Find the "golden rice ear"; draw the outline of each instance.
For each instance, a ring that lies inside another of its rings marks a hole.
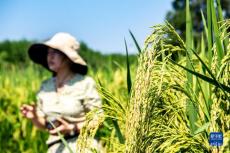
[[[95,109],[88,113],[87,112],[86,122],[85,120],[85,125],[81,130],[79,137],[77,141],[77,145],[81,153],[86,153],[90,150],[95,150],[99,151],[98,141],[96,144],[94,138],[97,131],[102,124],[105,118],[104,114],[103,113],[100,109]]]

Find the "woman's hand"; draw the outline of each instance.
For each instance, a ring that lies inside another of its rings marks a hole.
[[[35,105],[31,105],[23,104],[20,109],[23,116],[27,118],[28,119],[34,120],[32,119],[36,118],[36,106]]]
[[[28,119],[32,120],[33,124],[38,128],[43,129],[45,129],[45,118],[43,117],[38,117],[36,113],[36,107],[33,103],[33,105],[23,104],[20,109],[23,116]]]
[[[71,132],[75,132],[79,133],[80,131],[80,130],[77,125],[77,123],[72,124],[74,123],[69,123],[63,119],[61,118],[57,118],[57,121],[61,122],[59,123],[61,124],[57,127],[51,130],[49,130],[49,133],[53,135],[57,135],[60,131],[60,133],[65,135],[66,134],[70,134]]]

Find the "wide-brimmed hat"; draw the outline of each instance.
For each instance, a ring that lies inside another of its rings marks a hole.
[[[78,53],[80,49],[80,43],[71,35],[70,34],[61,32],[56,34],[50,39],[47,41],[43,43],[36,43],[30,46],[29,50],[28,51],[29,56],[34,62],[42,65],[46,68],[51,71],[48,66],[47,59],[47,53],[49,48],[52,48],[61,52],[67,56],[73,63],[73,67],[75,67],[75,69],[81,69],[81,71],[85,71],[86,74],[87,70],[87,65],[85,61],[83,59]]]

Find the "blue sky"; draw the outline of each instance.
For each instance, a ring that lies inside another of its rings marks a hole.
[[[75,36],[80,41],[86,42],[88,46],[103,53],[125,53],[124,38],[127,40],[129,51],[134,54],[136,50],[128,31],[130,29],[134,34],[141,46],[143,46],[145,38],[151,33],[151,26],[158,24],[163,23],[167,12],[172,9],[171,4],[172,0],[39,0],[35,1],[29,0],[0,0],[0,11],[1,9],[0,18],[1,23],[0,26],[0,41],[7,39],[12,40],[26,39],[30,40],[43,41],[50,37],[57,32],[68,32]]]

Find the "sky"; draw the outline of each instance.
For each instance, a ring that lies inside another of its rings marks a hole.
[[[137,51],[129,33],[129,30],[131,30],[141,47],[143,47],[145,38],[151,34],[151,26],[164,23],[166,13],[172,9],[171,4],[172,0],[35,0],[0,0],[0,11],[1,9],[0,18],[0,41],[7,40],[17,40],[24,39],[42,42],[53,36],[56,32],[67,32],[73,35],[79,41],[83,41],[91,48],[106,54],[113,53],[125,53],[124,39],[126,39],[130,53],[136,53]]]

